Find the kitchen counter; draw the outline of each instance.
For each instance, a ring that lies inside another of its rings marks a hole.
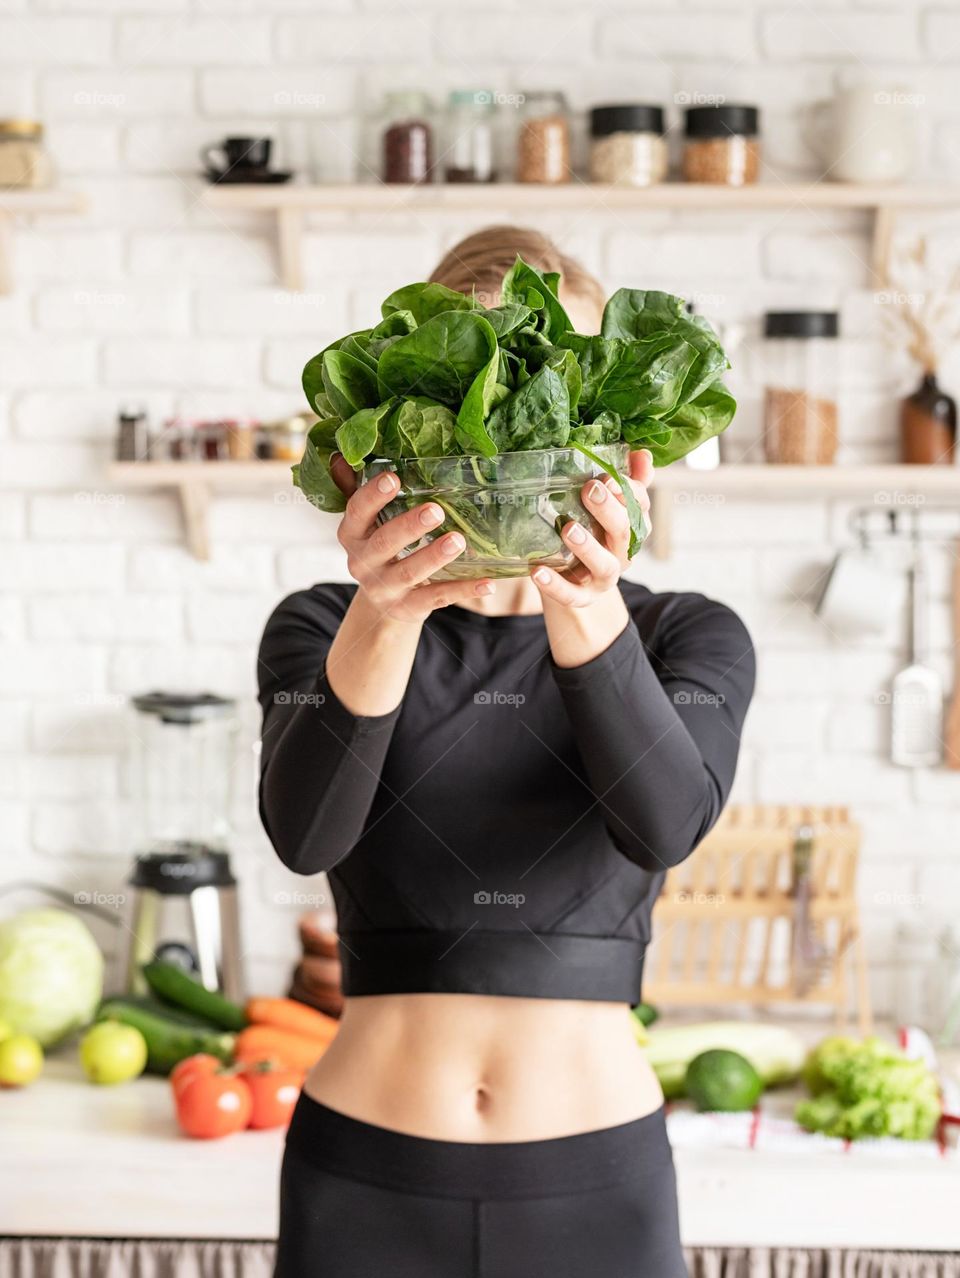
[[[74,1058],[51,1059],[42,1078],[27,1090],[0,1092],[0,1235],[91,1238],[274,1239],[277,1225],[277,1183],[283,1136],[281,1132],[247,1132],[215,1142],[191,1142],[177,1133],[167,1081],[147,1077],[117,1088],[98,1088],[85,1082]],[[728,1148],[728,1130],[702,1133],[685,1110],[678,1108],[669,1116],[678,1176],[683,1237],[686,1246],[827,1247],[960,1252],[960,1152],[905,1144],[881,1152],[862,1145],[845,1150],[839,1143],[777,1137],[777,1115],[789,1115],[792,1095],[780,1092],[764,1097],[764,1120],[754,1147]]]

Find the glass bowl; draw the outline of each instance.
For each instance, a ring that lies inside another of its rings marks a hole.
[[[606,473],[576,448],[520,451],[487,457],[461,455],[394,460],[376,459],[365,467],[362,482],[367,483],[385,470],[397,473],[402,488],[378,516],[380,524],[428,501],[437,502],[447,513],[443,523],[401,552],[401,559],[451,531],[460,531],[467,541],[466,550],[455,560],[432,575],[431,580],[463,580],[525,576],[542,564],[563,572],[576,558],[560,537],[560,530],[573,519],[601,539],[602,530],[581,502],[581,489],[591,479]],[[629,450],[627,444],[619,443],[592,448],[603,461],[625,472]]]

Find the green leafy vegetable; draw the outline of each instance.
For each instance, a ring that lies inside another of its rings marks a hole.
[[[539,272],[519,257],[504,277],[499,305],[485,309],[478,300],[435,283],[414,283],[397,290],[384,301],[377,325],[345,335],[310,360],[303,371],[303,393],[321,420],[310,430],[302,460],[293,468],[294,481],[321,510],[341,511],[345,502],[329,471],[336,450],[358,471],[375,461],[411,465],[412,484],[398,499],[414,505],[428,492],[446,508],[449,522],[463,530],[469,545],[459,570],[471,576],[470,552],[503,561],[505,573],[524,569],[563,549],[559,530],[569,518],[587,519],[579,502],[571,509],[568,494],[589,474],[610,474],[622,488],[631,526],[630,554],[636,553],[646,533],[644,518],[622,464],[627,448],[649,448],[656,466],[671,464],[729,425],[737,405],[720,380],[729,365],[715,333],[705,320],[687,314],[682,298],[654,290],[621,289],[608,299],[599,336],[576,333],[559,298],[559,275]],[[516,453],[530,458],[509,468],[518,491],[506,506],[497,490],[499,460]],[[554,450],[564,450],[568,460],[546,468],[541,460]],[[450,491],[436,496],[431,489],[445,475]]]

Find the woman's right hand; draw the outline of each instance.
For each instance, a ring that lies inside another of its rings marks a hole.
[[[400,485],[396,475],[385,471],[377,479],[358,487],[355,471],[338,455],[331,462],[331,474],[348,499],[337,536],[347,555],[347,567],[369,603],[380,615],[407,622],[420,623],[435,609],[493,593],[495,587],[490,580],[429,582],[429,577],[456,559],[466,549],[463,534],[454,531],[434,540],[427,546],[397,561],[398,553],[441,525],[445,516],[441,505],[429,501],[378,525],[377,516],[396,494]]]

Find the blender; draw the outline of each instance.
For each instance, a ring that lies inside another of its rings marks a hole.
[[[153,692],[131,698],[133,786],[139,820],[136,858],[129,880],[128,906],[117,957],[116,985],[121,992],[139,994],[147,992],[140,966],[154,959],[178,964],[203,985],[239,1002],[243,997],[237,891],[228,856],[229,814],[238,727],[235,702],[209,693],[185,694]]]

